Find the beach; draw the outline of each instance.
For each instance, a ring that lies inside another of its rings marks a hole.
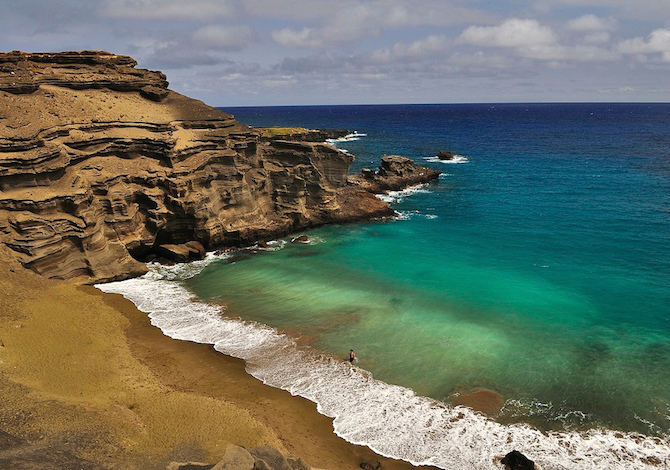
[[[213,463],[220,460],[228,443],[250,448],[268,444],[286,454],[299,456],[315,469],[356,468],[364,461],[374,465],[380,460],[387,469],[413,468],[409,464],[379,457],[367,448],[349,444],[332,433],[332,420],[317,413],[314,403],[267,386],[245,373],[243,362],[215,352],[212,346],[170,339],[150,324],[147,317],[119,295],[103,293],[93,287],[45,279],[22,268],[3,248],[0,254],[3,266],[0,276],[3,300],[0,316],[0,385],[4,403],[0,410],[0,462],[35,468],[123,468],[163,469],[170,461],[196,461]]]
[[[265,445],[302,458],[313,468],[357,468],[362,462],[396,469],[408,465],[376,456],[451,470],[500,468],[500,459],[513,449],[524,453],[544,469],[667,468],[670,424],[668,245],[667,105],[625,104],[374,105],[216,109],[167,89],[166,76],[138,68],[133,58],[91,51],[54,54],[11,53],[3,55],[2,166],[0,362],[0,468],[164,468],[172,461],[218,462],[231,443],[251,449]],[[332,145],[260,137],[258,127],[278,125],[308,129],[349,129],[348,138]],[[376,197],[378,179],[402,179],[405,189]],[[360,359],[353,367],[344,360],[351,347]],[[409,165],[410,159],[436,168]]]

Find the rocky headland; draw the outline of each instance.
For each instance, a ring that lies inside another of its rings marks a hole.
[[[299,137],[263,138],[261,132],[237,122],[233,116],[168,89],[166,77],[160,72],[138,69],[132,58],[99,51],[52,53],[0,53],[0,241],[14,252],[23,265],[44,276],[88,283],[115,280],[144,273],[143,259],[176,251],[180,260],[201,256],[203,251],[228,246],[241,246],[275,238],[303,229],[329,223],[350,222],[393,215],[393,210],[371,193],[437,178],[437,171],[415,168],[410,160],[394,157],[384,160],[381,170],[352,178],[347,174],[354,157],[318,140],[329,134],[311,130]]]
[[[261,133],[262,140],[281,140],[311,142],[324,142],[330,140],[340,139],[352,134],[351,131],[344,129],[312,129],[289,127],[271,127],[267,128],[257,128]]]
[[[381,158],[380,168],[376,171],[371,169],[363,169],[360,174],[349,176],[348,181],[353,185],[372,193],[379,194],[391,191],[398,191],[415,185],[428,183],[439,177],[440,172],[432,169],[421,167],[416,167],[411,159],[401,156],[395,155],[385,156]]]

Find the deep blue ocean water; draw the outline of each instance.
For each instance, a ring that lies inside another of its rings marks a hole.
[[[335,145],[357,156],[351,172],[377,167],[382,154],[399,154],[444,172],[436,183],[388,197],[399,216],[394,220],[324,227],[307,232],[310,244],[277,243],[275,249],[232,259],[219,259],[197,269],[198,275],[177,277],[179,283],[203,301],[225,303],[227,316],[253,321],[257,332],[267,325],[288,336],[290,344],[273,345],[273,357],[294,349],[300,368],[241,352],[244,340],[254,344],[255,333],[224,341],[209,332],[194,336],[248,361],[250,372],[265,381],[316,401],[323,413],[335,417],[336,432],[352,442],[367,444],[385,455],[451,468],[436,454],[460,452],[439,447],[449,440],[469,449],[456,464],[491,469],[489,456],[477,461],[483,452],[502,452],[506,441],[526,449],[548,468],[571,468],[585,456],[597,464],[578,468],[641,468],[670,465],[670,141],[670,104],[480,104],[458,105],[321,106],[223,109],[250,126],[297,126],[311,128],[344,128],[365,135]],[[493,422],[473,416],[446,419],[434,431],[433,422],[446,416],[457,396],[482,387],[501,393],[506,403]],[[420,440],[425,452],[395,442],[390,434],[378,443],[369,423],[381,408],[384,421],[391,403],[413,403],[395,422],[400,436],[431,430]],[[350,348],[356,349],[359,370],[372,373],[340,392],[341,379],[322,368],[325,360],[340,364]],[[340,411],[333,394],[358,393],[372,377],[382,383],[356,397],[376,410]],[[440,162],[434,156],[443,148],[458,154],[457,165]],[[630,432],[654,437],[637,447]],[[462,418],[466,431],[443,431]],[[394,402],[396,390],[383,384],[401,385],[404,399]],[[499,440],[467,435],[476,428]],[[426,443],[437,434],[440,446]],[[425,406],[422,396],[437,400]],[[602,433],[594,445],[593,430]]]

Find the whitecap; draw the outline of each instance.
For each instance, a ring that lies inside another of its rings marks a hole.
[[[285,240],[273,240],[268,242],[267,243],[267,248],[265,248],[265,249],[273,251],[277,251],[283,248],[287,245],[287,241]]]
[[[376,196],[383,201],[389,203],[398,203],[402,202],[406,198],[412,196],[416,194],[425,193],[431,193],[428,189],[428,184],[419,184],[402,190],[396,191],[390,191],[384,194],[377,194]]]
[[[317,245],[323,243],[324,243],[324,239],[320,237],[311,235],[309,236],[303,234],[303,235],[297,235],[293,237],[292,236],[291,243],[297,244],[310,245]],[[304,235],[305,236],[307,237],[304,241],[299,238]]]
[[[422,217],[429,220],[433,220],[439,217],[435,214],[426,214],[421,212],[417,210],[411,211],[396,211],[396,217],[395,215],[396,220],[408,220],[415,217]]]
[[[437,156],[423,157],[426,161],[433,163],[452,164],[463,164],[471,162],[466,156],[462,155],[455,154],[452,158],[447,160],[441,159]]]
[[[365,137],[368,135],[364,133],[359,133],[355,131],[342,137],[334,139],[328,139],[325,141],[331,144],[336,144],[342,142],[348,142],[353,141],[360,140],[361,137]]]
[[[212,252],[208,252],[204,259],[185,263],[179,263],[172,265],[166,265],[156,262],[146,264],[151,271],[147,275],[158,279],[175,280],[183,280],[188,279],[197,275],[210,264],[216,261],[226,259],[230,257],[231,253],[221,253],[217,254]]]

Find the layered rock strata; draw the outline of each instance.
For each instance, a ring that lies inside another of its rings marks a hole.
[[[233,116],[172,91],[162,73],[136,68],[133,58],[96,51],[45,54],[14,52],[0,55],[0,241],[15,251],[22,264],[47,277],[92,282],[108,281],[141,274],[147,269],[140,260],[166,246],[197,242],[207,249],[244,245],[281,236],[305,228],[335,222],[346,222],[392,215],[393,209],[364,189],[346,180],[352,156],[324,143],[260,139],[260,133],[234,120]]]
[[[319,129],[291,128],[272,127],[268,128],[257,128],[261,133],[261,138],[268,141],[277,140],[299,141],[308,142],[324,142],[330,140],[340,139],[352,134],[351,131],[344,129]]]

